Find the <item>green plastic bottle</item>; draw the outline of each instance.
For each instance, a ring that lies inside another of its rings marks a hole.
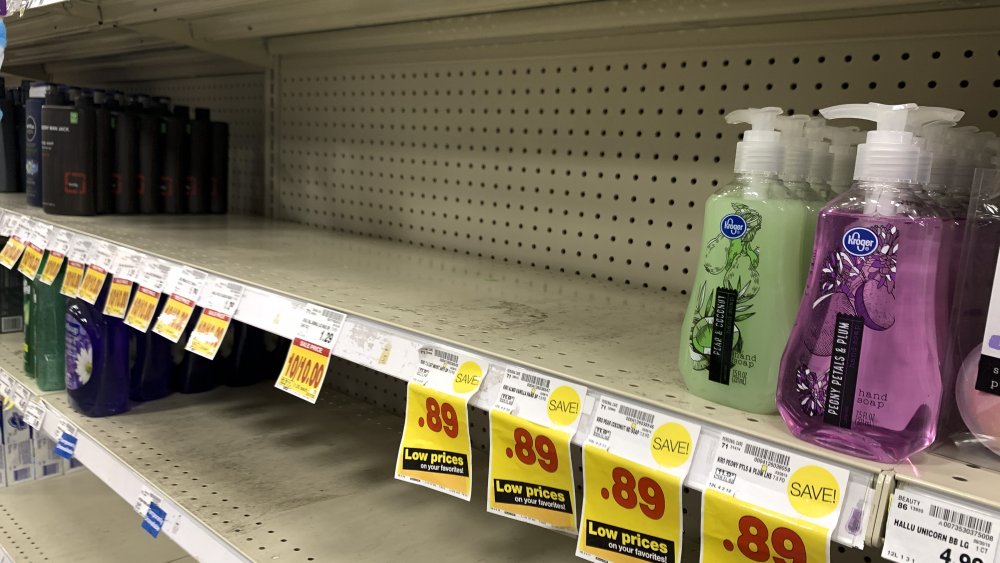
[[[35,281],[25,279],[23,283],[23,325],[24,329],[23,364],[25,374],[29,377],[35,377],[35,368],[36,364],[34,351],[35,341],[35,334],[33,321],[34,297],[35,299],[34,289]]]
[[[816,220],[806,202],[792,195],[778,178],[784,151],[780,133],[774,130],[774,119],[782,112],[778,107],[733,111],[725,117],[728,123],[750,123],[752,127],[737,146],[734,180],[714,193],[706,202],[703,240],[695,280],[682,328],[678,365],[688,389],[694,394],[712,401],[755,413],[776,413],[775,396],[780,360],[797,311],[805,280],[802,264],[803,246],[813,242],[804,240],[807,222]]]
[[[37,280],[33,282],[35,299],[32,314],[32,325],[34,332],[34,341],[33,352],[37,385],[43,391],[52,391],[65,389],[65,331],[67,303],[65,297],[59,291],[62,284],[65,269],[63,268],[52,284],[47,285]]]

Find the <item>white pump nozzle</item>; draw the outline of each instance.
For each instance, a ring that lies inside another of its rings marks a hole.
[[[805,134],[811,154],[807,179],[812,184],[825,184],[830,182],[832,174],[833,158],[831,151],[831,143],[826,140],[826,133],[827,127],[825,118],[820,117],[813,117],[806,123]]]
[[[991,154],[990,161],[994,168],[1000,169],[1000,138],[994,137],[988,141],[987,146]]]
[[[873,121],[877,124],[877,129],[867,133],[866,142],[858,146],[854,179],[882,182],[916,183],[918,176],[918,166],[920,158],[920,149],[913,144],[913,133],[906,131],[907,118],[909,113],[918,107],[914,104],[886,105],[874,103],[867,104],[846,104],[822,109],[821,114],[828,119],[851,118]]]
[[[749,173],[773,175],[782,171],[783,147],[781,143],[781,133],[775,130],[775,119],[784,111],[776,107],[765,108],[751,108],[733,111],[726,115],[725,119],[728,124],[746,123],[751,125],[751,129],[744,132],[743,140],[737,143],[734,171],[738,173]]]
[[[830,151],[832,158],[832,170],[830,180],[831,186],[837,191],[842,191],[851,185],[852,181],[856,154],[856,149],[854,145],[859,136],[859,129],[854,126],[839,128],[826,125],[823,129],[823,137],[830,140]]]
[[[976,134],[975,138],[978,144],[977,166],[981,168],[988,168],[992,167],[992,159],[995,153],[990,144],[997,140],[997,135],[990,131],[983,131]]]
[[[926,124],[937,121],[958,122],[964,115],[963,111],[939,107],[922,106],[908,113],[906,130],[918,135]],[[917,184],[928,185],[931,180],[933,162],[935,157],[933,144],[928,142],[924,137],[914,137],[914,142],[921,151],[918,167]]]
[[[804,181],[808,175],[811,153],[805,135],[805,128],[810,119],[807,115],[794,115],[792,116],[783,116],[776,118],[775,128],[781,132],[784,146],[784,166],[780,176],[785,182],[796,181]]]

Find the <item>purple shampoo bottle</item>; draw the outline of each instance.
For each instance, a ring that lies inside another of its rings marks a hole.
[[[937,269],[944,220],[916,192],[920,151],[905,128],[908,114],[916,105],[851,104],[822,110],[823,117],[876,120],[879,129],[868,133],[866,143],[859,146],[853,186],[822,209],[816,233],[812,265],[795,324],[781,361],[777,399],[780,413],[792,433],[802,439],[841,452],[883,462],[898,462],[928,446],[934,441],[943,388],[938,351]]]

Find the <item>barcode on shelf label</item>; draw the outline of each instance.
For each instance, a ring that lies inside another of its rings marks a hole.
[[[195,303],[199,301],[203,287],[208,277],[207,273],[188,267],[183,267],[174,271],[176,276],[170,289],[169,293],[183,297]]]
[[[53,226],[50,224],[39,221],[36,220],[33,231],[29,240],[34,245],[42,250],[46,250],[47,248]]]
[[[973,531],[988,534],[992,534],[993,523],[985,519],[974,516],[955,510],[932,504],[929,511],[930,516]]]
[[[435,356],[450,364],[457,364],[459,360],[459,356],[456,354],[437,349],[435,347],[434,352]]]
[[[845,498],[850,472],[846,469],[741,435],[722,432],[715,451],[706,487],[734,497],[740,501],[781,514],[788,518],[805,520],[829,530],[835,530],[845,505]]]
[[[118,247],[106,241],[97,241],[92,250],[89,263],[98,267],[107,272],[111,272],[118,251]]]
[[[536,388],[540,388],[549,389],[551,383],[549,379],[544,377],[528,373],[521,373],[521,380]]]
[[[701,426],[676,418],[665,413],[652,410],[644,406],[613,397],[601,396],[593,414],[593,422],[585,446],[604,450],[616,456],[636,462],[656,471],[669,473],[683,478],[689,469],[701,430]]]
[[[48,250],[52,253],[56,253],[63,256],[67,254],[76,236],[72,232],[61,229],[55,228],[51,231],[47,246]]]
[[[777,465],[787,467],[790,462],[790,456],[786,454],[781,453],[749,443],[745,445],[744,452],[769,464]]]
[[[89,263],[90,259],[90,255],[95,241],[85,236],[79,235],[74,238],[71,246],[66,256],[69,260],[83,264]]]
[[[30,401],[25,410],[23,418],[26,423],[32,428],[38,432],[41,428],[41,424],[44,419],[46,410],[40,399],[34,399]]]
[[[324,308],[318,305],[308,304],[305,309],[302,321],[297,336],[301,339],[324,348],[329,352],[333,347],[340,334],[346,316],[342,313]]]
[[[21,216],[11,212],[5,212],[0,223],[0,236],[6,237],[10,237],[18,226],[20,222]]]
[[[621,404],[618,410],[619,413],[625,416],[647,424],[652,424],[654,420],[654,416],[652,413],[640,410],[636,408],[623,404]]]
[[[200,305],[205,309],[209,309],[226,315],[230,317],[234,315],[243,296],[245,289],[243,285],[238,283],[229,281],[223,278],[213,277],[205,284]]]
[[[124,279],[135,282],[138,275],[144,255],[129,249],[119,248],[110,271],[114,273],[115,277]]]
[[[994,562],[997,557],[997,538],[994,534],[998,519],[984,512],[927,494],[918,489],[909,487],[904,490],[896,490],[892,498],[886,523],[885,539],[882,554],[883,558],[900,563],[908,563],[935,560],[958,562]],[[948,554],[944,558],[938,554]]]
[[[142,263],[139,273],[135,281],[141,286],[158,293],[162,292],[167,279],[173,266],[162,259],[146,256]]]

